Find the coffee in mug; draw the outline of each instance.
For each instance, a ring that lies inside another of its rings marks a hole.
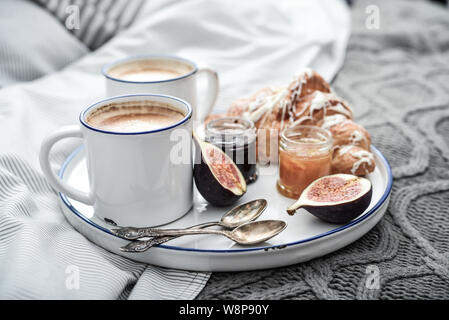
[[[133,226],[138,227],[162,225],[176,220],[189,211],[193,203],[192,142],[192,109],[188,103],[178,98],[159,95],[127,95],[107,99],[94,104],[83,111],[80,116],[78,125],[63,127],[46,138],[42,144],[40,155],[41,168],[53,188],[74,200],[93,206],[97,216],[108,221],[112,221],[119,226]],[[69,137],[78,137],[82,139],[85,147],[90,189],[88,192],[76,189],[60,179],[53,171],[49,162],[50,152],[54,144],[60,140]],[[182,154],[182,161],[177,157],[178,153]]]
[[[111,63],[104,66],[102,72],[106,79],[106,93],[108,97],[130,94],[160,94],[172,96],[180,98],[188,102],[192,107],[195,120],[202,121],[211,112],[217,98],[219,90],[218,74],[210,68],[198,68],[196,64],[186,59],[174,56],[164,55],[146,55],[125,58]],[[206,83],[206,88],[199,95],[197,87],[200,77],[205,77]],[[198,96],[203,98],[198,103]]]
[[[162,81],[177,78],[190,73],[195,69],[192,65],[181,63],[175,60],[151,59],[137,59],[115,65],[108,70],[108,74],[112,77],[126,81],[145,82],[158,81]]]
[[[130,133],[135,132],[149,131],[171,126],[185,118],[185,114],[181,111],[168,104],[151,101],[140,101],[137,103],[131,101],[125,104],[111,103],[99,108],[88,115],[86,122],[93,127],[103,130],[119,132],[126,132]]]

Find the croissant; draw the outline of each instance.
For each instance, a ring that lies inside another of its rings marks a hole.
[[[297,102],[296,109],[297,111],[295,115],[296,120],[295,120],[294,124],[309,125],[315,125],[321,121],[327,116],[338,115],[347,119],[353,119],[353,114],[351,109],[346,102],[331,93],[325,93],[318,91],[316,91]]]
[[[374,157],[372,153],[358,146],[350,145],[345,145],[336,149],[333,156],[331,165],[332,169],[332,173],[346,173],[361,176],[365,175],[375,170],[375,164]]]
[[[264,88],[255,93],[252,97],[248,98],[240,99],[233,103],[228,110],[227,116],[242,117],[252,120],[258,130],[258,138],[257,149],[258,161],[264,163],[276,163],[278,153],[276,149],[279,141],[279,133],[285,128],[289,127],[298,119],[305,115],[305,107],[304,102],[310,94],[317,91],[330,93],[330,86],[318,73],[309,69],[305,69],[295,76],[287,88]]]
[[[375,165],[373,156],[370,152],[371,139],[368,132],[362,127],[353,121],[353,112],[347,103],[332,92],[328,83],[316,72],[306,68],[296,76],[286,88],[263,88],[250,97],[240,99],[231,104],[226,115],[218,115],[223,116],[243,117],[252,120],[258,130],[257,154],[259,163],[277,162],[279,135],[282,130],[291,126],[299,124],[320,126],[330,131],[334,139],[334,154],[332,162],[332,171],[336,173],[350,173],[358,175],[364,175],[374,170]]]
[[[327,116],[316,124],[321,127],[330,131],[333,138],[333,144],[335,148],[346,145],[353,145],[358,146],[368,151],[370,150],[371,143],[371,139],[369,134],[366,129],[361,126],[357,124],[353,121],[339,114],[335,114],[337,115]]]

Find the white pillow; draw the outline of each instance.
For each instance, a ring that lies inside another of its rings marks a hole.
[[[29,81],[58,70],[89,52],[85,45],[78,40],[71,34],[51,15],[34,3],[23,0],[2,0],[0,14],[0,87],[23,81]]]

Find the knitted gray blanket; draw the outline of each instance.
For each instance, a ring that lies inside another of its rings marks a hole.
[[[370,232],[355,243],[337,252],[309,262],[288,267],[258,272],[228,273],[214,273],[198,298],[204,299],[449,299],[449,31],[449,13],[446,8],[423,1],[356,1],[353,10],[353,30],[344,66],[333,84],[335,91],[351,103],[357,118],[370,131],[374,143],[390,161],[395,179],[390,207],[384,219]],[[379,12],[379,24],[373,21]]]

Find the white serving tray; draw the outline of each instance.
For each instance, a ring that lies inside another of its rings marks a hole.
[[[111,234],[109,229],[114,228],[95,216],[93,208],[68,198],[60,193],[60,200],[64,215],[76,229],[94,243],[112,252],[134,260],[164,267],[200,271],[238,271],[262,269],[286,266],[319,257],[339,249],[358,239],[375,226],[384,214],[388,206],[392,185],[392,176],[389,164],[380,152],[373,147],[376,164],[376,170],[368,176],[373,186],[373,194],[370,206],[362,215],[345,225],[337,225],[324,222],[301,209],[293,216],[289,216],[284,210],[295,201],[284,197],[276,190],[277,168],[260,168],[259,180],[248,186],[248,191],[236,205],[262,197],[268,201],[268,206],[259,219],[279,219],[287,222],[288,226],[281,234],[262,244],[251,246],[241,246],[224,237],[213,235],[186,236],[178,238],[142,253],[124,253],[118,249],[129,242]],[[196,191],[193,209],[179,220],[164,226],[168,228],[180,228],[198,224],[203,222],[216,221],[230,208],[220,208],[209,205]],[[78,188],[88,191],[88,180],[84,150],[81,146],[69,156],[60,171],[60,175],[65,181]]]

